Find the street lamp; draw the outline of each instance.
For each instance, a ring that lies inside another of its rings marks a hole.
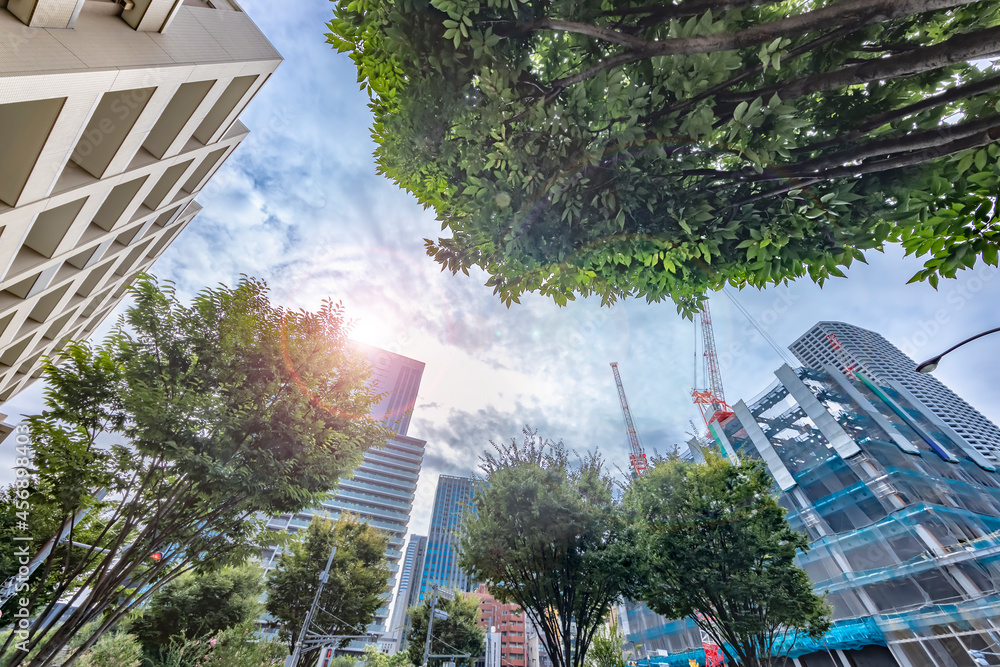
[[[953,346],[942,353],[923,362],[916,367],[916,372],[925,373],[930,373],[935,370],[943,357],[958,348],[974,340],[992,333],[1000,332],[1000,326],[977,334]]]

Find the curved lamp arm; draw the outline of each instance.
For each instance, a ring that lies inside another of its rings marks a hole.
[[[994,333],[1000,332],[1000,326],[980,333],[960,342],[934,357],[923,362],[916,367],[916,372],[925,373],[930,373],[935,370],[943,357],[958,348],[972,341],[984,336]]]

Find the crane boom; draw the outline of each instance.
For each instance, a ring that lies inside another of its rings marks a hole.
[[[615,379],[631,449],[630,462],[633,477],[638,477],[644,473],[648,467],[645,453],[639,441],[619,372],[617,362],[610,363]]]
[[[725,399],[721,371],[718,360],[710,310],[707,302],[700,315],[704,340],[705,353],[708,376],[708,388],[721,404],[725,404]],[[717,405],[712,408],[719,409],[722,405]]]
[[[706,301],[700,317],[702,331],[705,363],[706,385],[705,389],[693,389],[692,394],[693,402],[698,405],[707,427],[713,420],[722,421],[732,414],[732,410],[725,400],[721,370],[718,360],[710,310]]]

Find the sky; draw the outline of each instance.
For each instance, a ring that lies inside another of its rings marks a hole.
[[[534,295],[507,309],[484,284],[485,274],[444,274],[423,251],[423,238],[441,236],[440,225],[410,197],[374,171],[366,94],[359,91],[353,62],[325,44],[325,22],[331,18],[332,4],[324,0],[239,0],[242,6],[286,59],[241,117],[252,133],[197,197],[204,209],[152,268],[156,276],[174,281],[183,296],[218,283],[233,285],[242,274],[263,278],[271,287],[273,301],[292,307],[316,308],[325,297],[343,302],[355,322],[355,338],[426,363],[408,435],[428,441],[409,532],[426,535],[438,474],[471,475],[490,441],[517,439],[526,425],[579,451],[599,449],[613,467],[628,468],[627,442],[610,363],[617,360],[639,434],[646,449],[664,451],[685,440],[700,416],[690,399],[695,365],[695,325],[677,315],[672,303],[625,302],[603,309],[596,300],[580,300],[562,308]],[[819,320],[844,321],[880,332],[917,361],[930,357],[967,336],[999,325],[1000,281],[996,268],[979,266],[934,289],[925,284],[906,285],[921,263],[891,246],[821,288],[808,281],[762,290],[731,291],[774,341],[785,347]],[[727,399],[749,401],[768,386],[782,360],[724,294],[711,298],[711,309]],[[948,356],[935,375],[993,421],[1000,421],[1000,393],[996,381],[1000,336],[981,340]],[[36,385],[5,404],[9,423],[40,409],[42,386]],[[10,440],[0,452],[0,482],[10,482],[14,452]]]

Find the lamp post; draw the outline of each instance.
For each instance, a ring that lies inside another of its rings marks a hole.
[[[946,355],[958,348],[972,341],[984,336],[994,333],[1000,332],[1000,326],[992,329],[982,332],[964,340],[946,350],[940,354],[919,364],[916,368],[916,372],[925,373],[931,373],[937,368],[942,358]]]

